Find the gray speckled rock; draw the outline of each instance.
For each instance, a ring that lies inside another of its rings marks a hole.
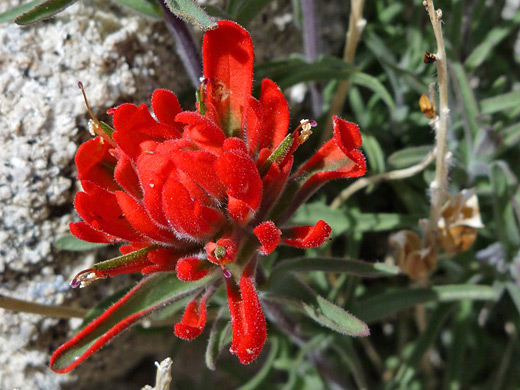
[[[52,20],[25,29],[12,24],[0,26],[0,167],[0,294],[47,304],[63,304],[81,296],[87,305],[95,303],[98,297],[88,300],[84,295],[96,295],[96,285],[92,291],[71,292],[68,282],[73,274],[95,261],[93,255],[56,252],[53,242],[68,231],[68,223],[76,218],[72,204],[76,188],[74,158],[78,145],[90,136],[85,129],[87,117],[81,93],[76,86],[79,79],[84,83],[92,108],[101,117],[105,110],[123,101],[148,102],[154,88],[161,87],[179,91],[189,85],[173,49],[173,41],[161,24],[106,2],[78,2]],[[22,388],[27,389],[57,389],[62,383],[74,380],[75,376],[54,374],[47,368],[49,352],[64,340],[67,322],[44,318],[38,315],[18,314],[0,309],[0,389]],[[116,375],[140,358],[137,352],[104,375]],[[17,2],[0,2],[0,13]],[[57,342],[52,335],[60,336]]]

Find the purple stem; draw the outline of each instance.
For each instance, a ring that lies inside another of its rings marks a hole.
[[[319,42],[317,28],[316,5],[314,0],[302,0],[303,34],[304,45],[306,57],[309,62],[315,62],[319,53]],[[322,100],[322,95],[319,89],[315,83],[310,83],[310,88],[311,94],[313,115],[317,117],[321,114]]]
[[[168,29],[175,39],[176,50],[182,61],[192,83],[195,88],[198,88],[200,84],[200,79],[202,76],[202,61],[200,53],[200,50],[195,43],[191,34],[184,21],[183,21],[174,14],[165,3],[164,0],[158,0],[164,12],[164,20]]]

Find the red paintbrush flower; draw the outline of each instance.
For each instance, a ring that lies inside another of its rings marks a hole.
[[[234,22],[221,21],[217,28],[206,33],[203,44],[204,76],[196,111],[183,111],[175,95],[168,90],[156,90],[152,97],[153,117],[145,105],[124,104],[108,112],[113,115],[114,134],[103,133],[82,145],[76,155],[78,174],[83,190],[76,195],[75,206],[83,221],[71,224],[71,231],[78,239],[100,243],[120,243],[123,256],[97,264],[74,277],[72,287],[84,286],[96,279],[132,272],[147,274],[162,272],[176,272],[179,279],[188,282],[196,281],[216,271],[221,272],[226,283],[233,333],[231,350],[245,365],[257,358],[266,340],[266,325],[255,285],[257,254],[270,254],[280,243],[302,248],[317,247],[329,238],[331,229],[324,221],[318,221],[315,226],[286,227],[286,223],[296,209],[329,179],[363,176],[366,163],[360,151],[361,139],[357,125],[334,117],[334,137],[292,175],[293,154],[309,135],[314,122],[305,121],[289,135],[289,106],[278,86],[270,80],[263,79],[259,101],[252,97],[253,47],[249,34]],[[87,346],[79,357],[64,367],[55,363],[81,341],[91,336],[103,321],[120,308],[117,303],[56,351],[51,360],[51,367],[57,372],[68,372],[139,317],[124,318],[97,342]],[[205,326],[208,295],[196,297],[189,303],[181,322],[175,326],[175,335],[189,340],[199,335]],[[128,294],[121,302],[132,298]]]

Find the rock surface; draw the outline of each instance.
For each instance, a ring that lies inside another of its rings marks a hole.
[[[2,147],[0,164],[0,294],[39,303],[75,305],[81,295],[87,308],[97,301],[92,299],[96,290],[73,292],[67,284],[73,274],[94,261],[94,254],[59,252],[52,246],[56,239],[68,232],[68,223],[76,218],[72,204],[76,189],[74,155],[79,144],[90,137],[86,129],[86,110],[77,83],[80,79],[85,86],[90,103],[97,115],[102,117],[105,110],[124,101],[148,103],[153,89],[160,87],[179,91],[189,86],[174,51],[173,42],[161,23],[143,17],[108,2],[86,2],[77,3],[53,19],[27,28],[7,24],[0,26],[0,143]],[[66,338],[67,322],[31,314],[20,314],[0,309],[0,389],[57,389],[63,383],[73,381],[76,375],[56,375],[47,368],[50,351]],[[113,376],[135,363],[139,356],[137,352],[134,359],[125,359],[125,365],[119,362]],[[10,8],[18,2],[4,0],[0,5],[0,12]]]

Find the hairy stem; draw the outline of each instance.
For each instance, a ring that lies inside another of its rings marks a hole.
[[[63,318],[67,319],[74,318],[82,318],[86,315],[87,311],[82,309],[63,306],[49,305],[39,304],[0,295],[0,308],[13,311],[36,314],[48,317]]]
[[[391,171],[376,175],[356,180],[356,181],[340,193],[333,201],[330,206],[332,209],[336,209],[356,192],[372,184],[387,180],[394,180],[407,178],[413,176],[422,171],[435,159],[435,152],[431,150],[427,155],[419,164],[407,168]]]
[[[351,0],[351,7],[349,21],[349,27],[346,36],[346,43],[343,55],[343,59],[346,63],[351,64],[353,63],[358,44],[363,30],[366,24],[366,20],[362,17],[365,0]],[[335,93],[331,102],[331,107],[324,130],[322,133],[322,142],[329,139],[332,131],[332,116],[340,114],[345,103],[350,85],[349,80],[340,80]]]
[[[431,207],[429,219],[426,228],[424,236],[425,246],[430,247],[434,247],[437,227],[441,214],[441,209],[447,198],[448,174],[448,162],[447,137],[449,113],[448,100],[448,82],[447,61],[446,54],[442,32],[442,10],[435,10],[433,0],[425,1],[437,44],[437,53],[435,53],[438,79],[439,99],[439,115],[434,121],[434,127],[436,135],[436,171],[434,181],[430,184],[431,198]]]
[[[164,2],[163,0],[158,0],[163,10],[164,20],[168,29],[175,39],[175,44],[176,50],[180,57],[189,76],[190,80],[195,88],[198,88],[200,84],[200,79],[202,76],[202,61],[199,48],[197,47],[185,22],[178,18],[169,8]]]

